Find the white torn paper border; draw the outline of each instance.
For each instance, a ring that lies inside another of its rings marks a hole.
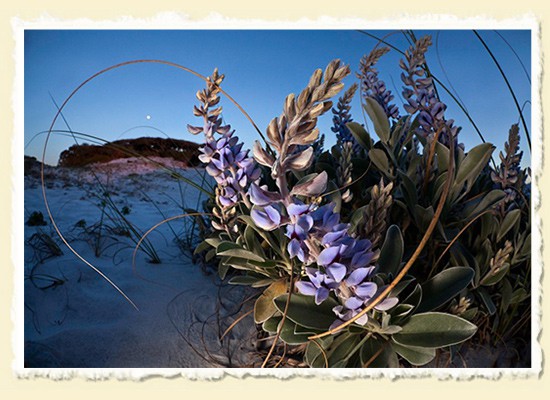
[[[203,20],[193,20],[185,15],[169,12],[164,12],[147,19],[142,19],[124,16],[114,20],[98,21],[86,19],[63,20],[47,15],[28,22],[14,17],[12,21],[15,44],[14,58],[16,69],[13,91],[14,126],[15,130],[12,148],[14,172],[13,176],[12,255],[14,271],[14,297],[11,315],[14,326],[12,338],[14,355],[13,370],[16,377],[27,379],[39,377],[61,380],[79,377],[91,380],[103,380],[113,378],[120,380],[139,380],[158,377],[183,377],[195,380],[218,380],[228,375],[240,378],[251,376],[269,376],[286,379],[298,376],[313,376],[324,379],[381,378],[394,379],[428,377],[463,380],[475,378],[496,379],[503,377],[527,378],[540,376],[542,372],[542,350],[540,345],[542,289],[541,285],[542,261],[541,217],[538,213],[541,201],[538,186],[542,170],[542,152],[543,146],[541,101],[542,63],[542,53],[540,45],[540,24],[533,15],[526,15],[513,19],[499,20],[485,16],[464,19],[449,15],[401,16],[385,20],[368,20],[357,18],[335,18],[327,16],[315,19],[303,18],[293,21],[268,21],[257,19],[248,20],[228,18],[220,14],[213,14]],[[23,237],[24,215],[23,208],[24,88],[24,30],[29,29],[295,29],[403,29],[530,29],[532,39],[532,73],[534,77],[532,85],[532,148],[531,163],[534,179],[532,183],[532,213],[534,217],[532,233],[532,332],[531,351],[532,367],[511,369],[496,368],[434,369],[429,368],[399,369],[239,369],[222,368],[157,369],[127,368],[100,369],[38,368],[24,368],[23,289]]]

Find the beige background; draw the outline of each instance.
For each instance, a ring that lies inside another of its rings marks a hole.
[[[132,399],[161,399],[224,398],[283,399],[298,396],[306,398],[366,398],[376,399],[397,397],[431,399],[442,398],[446,400],[471,398],[538,399],[550,395],[550,377],[543,373],[539,379],[488,380],[478,379],[463,382],[441,381],[431,378],[413,380],[359,379],[352,381],[340,381],[298,378],[282,381],[271,378],[248,378],[241,380],[230,378],[215,382],[199,382],[182,379],[169,379],[153,378],[141,383],[117,381],[92,382],[79,379],[57,382],[45,379],[29,380],[18,380],[13,377],[11,366],[13,355],[11,340],[12,325],[11,321],[13,285],[11,254],[11,195],[12,187],[11,142],[13,134],[13,113],[11,101],[14,69],[11,18],[16,16],[25,20],[32,20],[46,14],[58,18],[81,18],[110,19],[125,15],[143,18],[150,17],[161,11],[177,11],[198,20],[214,11],[233,18],[296,19],[304,16],[314,18],[325,15],[374,19],[432,14],[449,14],[462,17],[489,16],[497,19],[510,18],[529,13],[537,17],[542,24],[542,49],[546,55],[550,54],[550,6],[542,5],[547,0],[499,0],[495,1],[463,0],[448,4],[441,0],[406,1],[398,0],[375,2],[367,0],[351,1],[342,0],[322,1],[277,0],[273,2],[234,0],[228,1],[198,0],[194,2],[157,0],[143,4],[131,0],[116,1],[96,0],[87,5],[85,1],[3,0],[0,9],[0,58],[2,66],[0,76],[1,89],[0,104],[1,137],[0,156],[0,256],[2,272],[0,276],[0,393],[4,399],[104,399],[125,396]],[[543,198],[548,195],[549,175],[546,167],[545,173],[539,184]],[[544,76],[542,84],[543,92],[543,103],[550,101],[549,76]],[[547,298],[543,303],[543,327],[549,324],[549,303]],[[542,334],[543,349],[550,349],[548,334]],[[546,274],[543,285],[547,293],[550,288],[550,276]],[[548,238],[549,223],[543,225],[543,238]],[[547,203],[540,210],[541,217],[548,213]],[[547,247],[543,257],[549,262],[550,251]],[[543,127],[548,128],[550,121],[547,117]]]

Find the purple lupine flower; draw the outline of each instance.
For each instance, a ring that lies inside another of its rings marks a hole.
[[[341,304],[335,307],[333,311],[337,317],[331,328],[335,327],[356,316],[380,291],[376,283],[371,281],[371,276],[375,268],[371,264],[376,254],[372,251],[372,244],[369,240],[353,238],[348,232],[349,224],[340,223],[339,214],[334,212],[334,204],[329,204],[319,207],[313,211],[305,205],[298,204],[290,207],[290,212],[296,223],[291,227],[287,225],[287,236],[293,238],[289,244],[289,252],[292,257],[296,256],[302,261],[307,258],[307,250],[315,243],[322,248],[316,259],[318,268],[306,267],[306,274],[310,281],[299,281],[296,285],[299,292],[306,295],[315,296],[315,303],[319,304],[328,298],[332,291]],[[374,308],[380,311],[389,309],[397,304],[397,298],[387,298]],[[362,325],[367,323],[369,317],[365,314],[355,322]],[[309,217],[303,227],[297,223],[299,218]]]
[[[220,199],[220,203],[225,207],[232,207],[238,202],[239,196],[245,197],[247,189],[251,183],[259,179],[261,171],[257,166],[253,158],[248,156],[248,151],[242,151],[243,144],[238,142],[238,138],[233,135],[234,131],[225,133],[219,140],[212,139],[202,146],[200,150],[202,154],[198,157],[202,162],[207,164],[206,169],[207,173],[213,177],[222,189],[222,193],[225,192]]]
[[[446,120],[444,115],[447,107],[444,103],[440,101],[433,82],[433,78],[427,75],[424,68],[425,60],[425,54],[432,42],[429,36],[421,38],[405,52],[405,60],[400,60],[400,66],[404,71],[401,75],[401,79],[406,86],[403,89],[403,96],[406,101],[404,108],[410,114],[419,113],[418,121],[419,125],[417,132],[424,137],[430,139],[434,136],[435,132],[441,131],[437,140],[448,147],[453,139],[456,145],[463,148],[464,144],[458,144],[457,139],[459,128],[454,126],[454,120]]]
[[[273,230],[279,227],[282,219],[280,211],[277,205],[268,205],[264,207],[253,207],[250,214],[255,224],[259,227],[267,231]]]
[[[310,282],[300,281],[296,283],[296,287],[300,293],[311,296],[315,296],[315,302],[318,306],[329,297],[330,291],[335,289],[339,284],[325,274],[315,268],[307,267],[306,272]]]
[[[242,151],[243,145],[235,135],[230,125],[222,125],[221,113],[222,107],[212,108],[219,104],[220,85],[224,78],[216,69],[212,75],[207,78],[207,85],[205,89],[198,92],[197,95],[200,105],[194,107],[194,115],[202,117],[204,122],[202,127],[188,125],[189,132],[194,135],[203,133],[205,137],[205,143],[200,149],[199,160],[206,166],[206,172],[216,180],[217,184],[216,193],[217,215],[221,223],[212,220],[213,226],[217,229],[236,229],[236,226],[229,227],[229,217],[231,210],[239,201],[239,197],[249,206],[247,191],[251,183],[258,180],[261,172],[253,158],[249,156],[248,150]]]
[[[364,281],[373,273],[374,267],[367,268],[359,268],[353,271],[339,287],[336,291],[337,296],[343,304],[333,308],[333,311],[339,318],[331,325],[330,330],[349,320],[359,314],[364,307],[381,292],[375,282]],[[385,299],[373,308],[379,311],[385,311],[394,307],[399,300],[395,297]],[[368,321],[368,315],[364,314],[354,322],[360,325],[365,325]]]
[[[375,100],[383,109],[388,118],[399,119],[399,109],[395,104],[391,104],[391,102],[394,98],[390,90],[387,89],[385,82],[379,79],[377,69],[373,67],[383,55],[390,50],[386,47],[374,49],[370,54],[363,57],[360,62],[360,73],[356,75],[361,81],[361,91],[364,98],[369,97]]]
[[[332,109],[333,117],[332,119],[333,123],[331,130],[336,133],[338,143],[352,142],[354,150],[358,151],[360,147],[346,125],[353,120],[350,113],[351,107],[351,102],[357,89],[357,84],[353,84],[339,99],[336,107]]]

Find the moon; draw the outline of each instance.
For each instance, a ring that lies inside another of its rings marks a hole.
[[[149,116],[148,114],[146,117],[147,120],[150,120],[151,118],[150,114]]]

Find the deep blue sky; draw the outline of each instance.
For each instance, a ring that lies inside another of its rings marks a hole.
[[[377,41],[354,30],[282,31],[98,30],[26,30],[25,35],[25,144],[39,131],[47,130],[56,112],[49,93],[60,103],[85,79],[102,69],[121,62],[137,59],[161,59],[184,65],[208,76],[216,66],[226,77],[223,88],[244,107],[263,132],[271,119],[280,114],[285,96],[292,92],[297,93],[306,85],[311,74],[317,68],[324,68],[331,59],[340,58],[356,72],[360,58],[374,47]],[[171,137],[197,141],[202,140],[187,133],[186,123],[198,124],[199,120],[192,115],[192,106],[196,103],[195,92],[203,87],[203,81],[181,70],[156,64],[141,64],[124,67],[107,73],[87,84],[71,101],[63,112],[73,130],[112,140],[143,136],[162,136],[156,129],[160,129]],[[518,122],[518,113],[502,77],[490,57],[472,31],[415,31],[417,37],[430,32],[434,43],[427,56],[431,71],[447,85],[449,80],[487,140],[502,148],[511,124]],[[531,99],[531,87],[523,67],[503,39],[493,31],[480,31],[504,69],[521,104]],[[400,54],[392,50],[378,65],[381,77],[396,96],[395,102],[401,107]],[[530,30],[498,31],[514,49],[530,75],[531,67]],[[258,135],[238,109],[222,97],[225,121],[229,122],[248,146]],[[481,141],[465,116],[446,94],[441,96],[449,106],[446,115],[463,128],[460,139],[469,149]],[[74,144],[73,139],[55,136],[50,141],[45,162],[56,165],[60,151]],[[320,130],[327,135],[327,147],[335,143],[334,134],[330,130],[332,113],[327,113],[319,122]],[[40,135],[25,149],[25,153],[41,158],[45,135]],[[403,51],[409,46],[402,33],[396,33],[386,39]],[[364,122],[357,95],[354,100],[352,111],[355,121]],[[525,163],[529,162],[529,151],[521,129]],[[385,36],[390,31],[368,31],[378,36]],[[353,74],[344,81],[349,85],[357,79]],[[55,128],[66,129],[63,121],[59,120]],[[526,116],[530,122],[530,106],[526,105]]]

